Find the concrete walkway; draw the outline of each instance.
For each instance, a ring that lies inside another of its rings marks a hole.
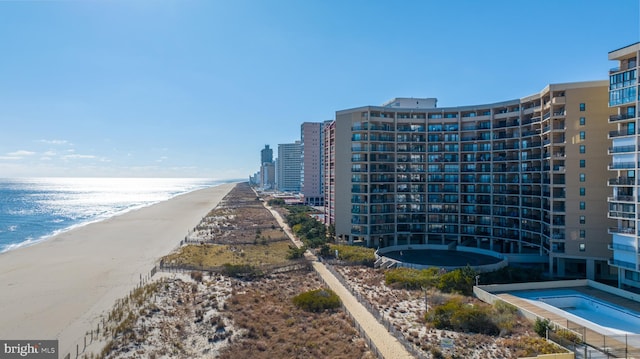
[[[306,251],[305,257],[312,262],[313,267],[316,271],[327,284],[341,299],[344,306],[358,324],[370,339],[384,358],[395,359],[414,358],[397,339],[387,331],[387,329],[381,324],[375,318],[327,268],[324,264],[318,261],[317,257],[313,255],[310,251]],[[285,223],[280,214],[265,203],[265,207],[270,210],[272,214],[284,231],[298,248],[302,247],[303,243],[294,236],[289,226]]]

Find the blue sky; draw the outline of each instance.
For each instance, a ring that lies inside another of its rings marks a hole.
[[[242,0],[44,1],[0,1],[0,177],[33,176],[203,177],[214,178],[244,178],[258,170],[261,149],[267,144],[291,143],[299,138],[300,123],[332,120],[336,110],[382,103],[394,97],[437,97],[440,107],[498,102],[530,95],[553,83],[606,79],[610,63],[606,53],[640,40],[638,0],[398,1]]]

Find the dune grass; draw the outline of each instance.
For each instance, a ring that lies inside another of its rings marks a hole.
[[[205,268],[214,268],[222,266],[226,264],[259,266],[266,265],[275,265],[286,264],[290,262],[287,258],[288,253],[291,243],[288,239],[283,241],[271,242],[264,244],[224,245],[213,244],[189,245],[182,247],[176,252],[168,255],[163,258],[163,263],[169,265]]]

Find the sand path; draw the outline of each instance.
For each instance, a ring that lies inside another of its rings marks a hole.
[[[113,306],[116,299],[126,296],[140,281],[140,277],[148,275],[158,259],[173,250],[191,229],[236,185],[224,184],[218,186],[191,192],[166,201],[63,233],[47,241],[30,247],[22,248],[0,255],[0,339],[30,339],[35,340],[58,339],[60,357],[69,353],[75,358],[77,344],[82,352],[85,333],[98,325],[100,315],[107,313]]]
[[[346,309],[375,345],[384,358],[395,359],[414,358],[397,339],[380,323],[376,319],[334,275],[329,271],[325,265],[317,260],[308,250],[304,256],[311,260],[314,268],[327,284],[341,299]],[[294,236],[290,228],[285,222],[278,212],[267,206],[279,224],[296,246],[300,247],[304,244]]]

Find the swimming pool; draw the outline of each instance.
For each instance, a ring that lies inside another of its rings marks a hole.
[[[526,300],[532,304],[544,309],[566,317],[570,320],[593,330],[609,335],[632,334],[640,334],[640,313],[636,312],[573,290],[565,289],[567,290],[550,290],[519,292],[512,294]]]

